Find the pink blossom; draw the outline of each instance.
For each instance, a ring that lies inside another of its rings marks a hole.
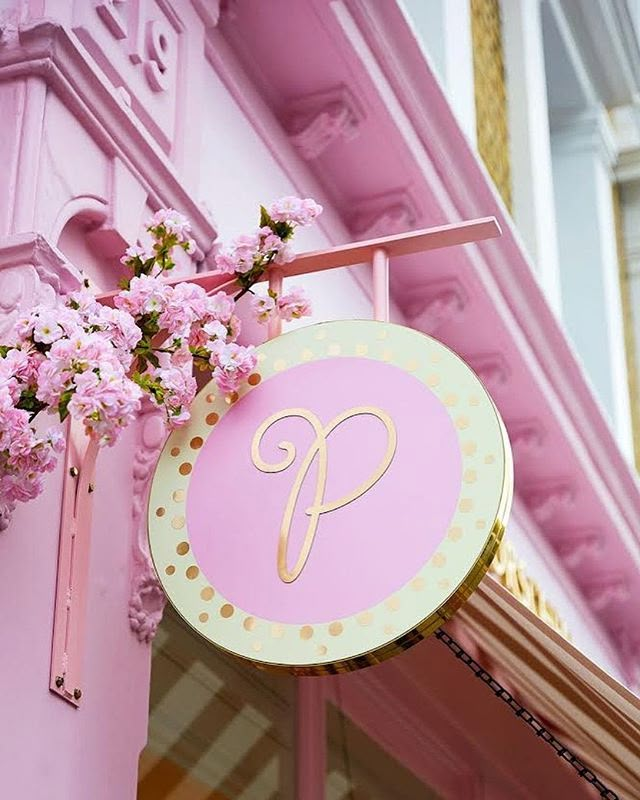
[[[259,296],[257,295],[252,297],[251,302],[251,308],[254,318],[261,324],[267,324],[272,317],[276,314],[276,301],[271,295]]]
[[[216,320],[226,325],[228,324],[235,310],[235,301],[224,292],[220,291],[206,299],[205,316]]]
[[[191,226],[187,217],[171,208],[161,209],[154,214],[148,224],[147,229],[151,231],[155,228],[162,226],[169,233],[177,235],[181,240],[191,231]]]
[[[115,298],[114,303],[116,307],[124,310],[135,316],[140,316],[153,313],[161,313],[167,304],[170,288],[158,278],[145,275],[131,279],[129,289],[121,291]]]
[[[279,316],[284,320],[289,321],[313,314],[310,301],[301,287],[292,287],[289,292],[280,296],[277,303]]]
[[[238,268],[238,264],[234,252],[224,251],[216,254],[215,261],[217,271],[226,274],[234,274]]]
[[[255,354],[255,349],[251,346],[245,347],[232,343],[224,344],[213,343],[210,362],[213,368],[213,377],[221,391],[230,393],[237,390],[240,384],[254,369],[257,362]]]
[[[129,247],[125,250],[125,254],[120,258],[120,262],[125,265],[129,265],[134,259],[139,259],[144,263],[154,256],[153,251],[142,245],[137,244]]]
[[[322,212],[322,206],[310,198],[303,199],[292,196],[287,196],[275,201],[269,207],[268,212],[270,216],[274,221],[281,222],[287,222],[304,226],[310,225]]]
[[[45,344],[50,344],[63,336],[63,329],[57,324],[55,312],[50,311],[39,314],[35,320],[33,332],[33,337],[35,341]]]

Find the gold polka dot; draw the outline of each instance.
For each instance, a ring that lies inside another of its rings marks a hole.
[[[243,621],[243,626],[245,630],[249,631],[253,631],[256,626],[256,621],[254,617],[250,616]]]
[[[476,470],[472,469],[467,469],[464,473],[463,477],[464,483],[471,484],[477,481],[477,474]]]
[[[165,573],[170,576],[174,574],[176,570],[175,566],[173,565],[168,565],[165,570]]]
[[[442,354],[438,351],[433,351],[431,354],[430,359],[432,363],[437,363],[441,361],[442,359]]]
[[[340,344],[336,343],[331,343],[333,344],[330,344],[327,351],[329,355],[334,356],[340,355],[342,349]]]
[[[382,353],[381,356],[382,360],[387,362],[391,361],[393,357],[393,353],[391,349],[389,348],[385,348]]]
[[[327,649],[326,645],[318,645],[316,649],[317,654],[320,656],[324,656],[326,655],[328,650]]]
[[[493,464],[495,461],[495,456],[491,454],[485,457],[484,462],[487,464]]]
[[[393,611],[397,611],[400,606],[400,601],[397,596],[393,596],[384,603],[388,610]]]
[[[267,358],[267,356],[265,353],[261,352],[257,354],[257,360],[259,363],[263,363]]]
[[[432,388],[437,386],[440,382],[440,377],[436,374],[433,373],[427,376],[427,382],[428,386],[432,387]]]
[[[359,356],[363,356],[367,355],[368,351],[368,345],[364,343],[357,343],[355,349],[355,353]]]
[[[459,510],[464,513],[471,511],[473,507],[473,500],[470,498],[464,498],[460,500],[459,506]]]
[[[384,340],[387,336],[387,330],[383,327],[381,326],[377,332],[375,337],[379,340]]]
[[[357,615],[356,618],[357,623],[362,626],[366,626],[370,625],[373,621],[373,615],[370,611],[366,611]]]
[[[172,496],[175,503],[176,502],[183,502],[185,497],[185,493],[184,490],[180,489],[174,491]]]
[[[210,393],[206,395],[206,402],[210,404],[214,403],[216,399],[216,395],[212,393]]]
[[[225,618],[229,618],[233,616],[235,610],[233,605],[228,603],[224,603],[221,607],[219,612],[221,617]]]
[[[473,441],[468,441],[464,443],[462,449],[463,453],[468,456],[473,456],[477,449],[477,444]]]
[[[192,467],[191,463],[187,462],[184,462],[180,465],[179,469],[179,473],[184,476],[188,475],[192,472]]]
[[[480,401],[478,397],[474,395],[469,398],[469,404],[472,406],[478,406]]]
[[[192,565],[187,568],[185,573],[187,578],[190,580],[193,580],[198,577],[199,573],[199,569],[196,565]]]
[[[202,623],[206,623],[209,619],[209,614],[205,612],[203,612],[199,614],[199,621]]]
[[[280,358],[281,359],[277,359],[274,363],[274,370],[277,371],[282,371],[286,368],[287,364],[287,363],[284,359]]]
[[[198,436],[191,438],[190,445],[191,449],[198,449],[202,447],[204,441],[202,437]]]
[[[339,636],[343,631],[343,624],[337,621],[330,624],[328,629],[330,636]]]
[[[325,339],[327,335],[326,329],[320,329],[315,333],[314,338],[319,341],[320,341]]]
[[[273,624],[271,627],[271,637],[278,639],[283,638],[284,634],[284,627],[280,624]]]
[[[257,386],[261,381],[261,375],[258,373],[253,373],[248,377],[248,381],[249,385],[253,386]]]
[[[416,360],[412,359],[406,362],[406,369],[410,372],[415,372],[418,368],[418,364]]]
[[[423,577],[419,576],[411,580],[411,588],[415,591],[419,591],[423,589],[425,585],[425,581]]]
[[[262,643],[257,641],[253,642],[251,646],[253,651],[256,652],[260,652],[262,649]]]
[[[189,552],[190,548],[189,543],[185,541],[183,541],[176,546],[176,550],[177,554],[181,556],[185,555]]]
[[[459,430],[463,430],[469,427],[469,420],[466,416],[462,415],[457,418],[455,422],[456,426]]]
[[[450,580],[445,578],[446,579],[440,579],[438,582],[438,587],[444,590],[448,590],[449,589],[451,585],[451,581]]]
[[[166,513],[166,509],[163,507],[158,507],[155,512],[157,517],[162,517]]]
[[[211,426],[215,425],[218,421],[219,420],[219,416],[216,412],[212,412],[207,415],[205,419],[206,423],[207,424]]]
[[[185,516],[175,516],[172,520],[171,525],[174,529],[178,530],[183,528],[185,524]]]
[[[172,447],[170,452],[171,456],[175,457],[179,455],[180,453],[180,448],[178,447]]]
[[[444,399],[445,406],[451,407],[456,405],[458,401],[457,395],[453,393],[449,393]]]
[[[213,598],[215,594],[215,590],[211,586],[207,586],[202,589],[200,593],[201,599],[205,601],[209,601]]]
[[[300,629],[300,638],[304,640],[308,640],[312,637],[314,632],[312,626],[306,625]]]
[[[446,562],[446,556],[442,553],[437,552],[432,558],[431,562],[436,568],[440,568],[444,566]]]
[[[234,391],[230,393],[225,396],[225,402],[229,405],[234,404],[239,398],[239,397],[238,393]]]
[[[475,524],[476,529],[481,530],[485,528],[486,526],[486,521],[483,519],[478,519]]]
[[[386,624],[383,630],[385,635],[390,636],[392,636],[395,632],[395,628],[394,626],[390,624]]]
[[[451,541],[457,541],[461,539],[463,534],[462,528],[458,526],[454,526],[449,529],[447,536]]]
[[[308,361],[312,359],[313,359],[314,355],[313,351],[308,348],[306,348],[302,350],[301,356],[304,361]]]

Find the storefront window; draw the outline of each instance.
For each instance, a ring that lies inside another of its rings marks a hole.
[[[327,735],[328,743],[325,800],[438,800],[439,796],[391,756],[335,706],[327,704]],[[384,710],[380,709],[380,724],[384,726]]]
[[[139,769],[138,800],[269,800],[288,796],[292,770],[292,751],[291,740],[294,679],[261,672],[213,648],[188,628],[172,609],[167,608],[154,644],[150,701],[148,743],[141,755]]]

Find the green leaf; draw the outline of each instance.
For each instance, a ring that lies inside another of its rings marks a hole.
[[[265,206],[260,205],[260,218],[259,227],[270,227],[273,231],[274,222],[270,216]]]

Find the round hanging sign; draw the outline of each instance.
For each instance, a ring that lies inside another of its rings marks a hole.
[[[504,531],[512,495],[512,460],[505,428],[489,395],[467,364],[439,341],[400,325],[365,320],[329,322],[296,330],[258,346],[258,368],[238,393],[227,397],[211,383],[195,398],[190,423],[171,434],[160,458],[152,484],[149,505],[150,550],[160,581],[177,612],[204,637],[226,650],[265,667],[282,667],[299,674],[319,674],[357,668],[378,662],[429,635],[467,599],[487,570]]]

